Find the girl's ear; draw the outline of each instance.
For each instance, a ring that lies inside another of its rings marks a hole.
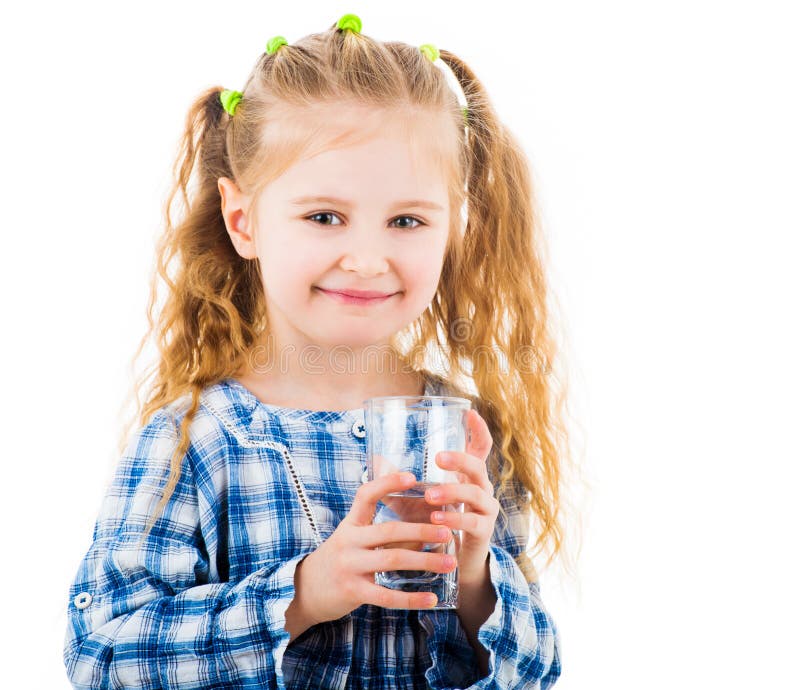
[[[219,177],[218,182],[218,187],[221,199],[221,212],[232,243],[237,252],[242,258],[249,259],[257,258],[254,236],[247,226],[247,210],[250,199],[240,191],[235,183],[227,177]]]

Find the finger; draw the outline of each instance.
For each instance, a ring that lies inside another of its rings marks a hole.
[[[382,548],[402,549],[416,551],[422,551],[425,547],[425,543],[421,542],[414,542],[408,541],[406,542],[390,542],[383,545]]]
[[[455,537],[451,531],[449,536],[440,540],[432,542],[407,541],[403,542],[388,542],[377,548],[392,549],[404,549],[414,551],[423,551],[431,553],[444,553],[448,546],[447,544]]]
[[[455,556],[436,552],[427,552],[399,549],[386,549],[382,548],[367,552],[358,567],[368,572],[379,572],[403,570],[413,570],[446,573],[455,570],[457,564]]]
[[[467,482],[478,486],[485,492],[491,495],[494,495],[494,488],[488,477],[485,459],[466,453],[456,451],[438,452],[436,458],[436,463],[444,469],[453,472],[459,472],[465,476]]]
[[[478,412],[474,409],[470,409],[467,414],[468,436],[468,441],[466,447],[466,452],[479,458],[485,462],[489,455],[493,444],[493,440],[488,425]]]
[[[426,491],[425,498],[427,503],[438,506],[444,506],[461,503],[469,504],[472,511],[485,515],[497,515],[499,501],[475,484],[466,483],[462,484],[452,483],[438,485]]]
[[[413,485],[416,481],[415,476],[409,472],[390,474],[362,484],[357,491],[350,510],[344,519],[355,525],[371,525],[378,501],[387,494],[396,491],[402,491]]]
[[[402,492],[403,496],[397,491],[395,496],[388,495],[380,499],[380,503],[394,513],[396,522],[401,522],[423,524],[429,522],[428,518],[429,510],[424,501],[418,500],[424,496],[424,487],[412,487],[412,489],[407,491]]]
[[[431,512],[431,521],[436,524],[445,525],[452,530],[462,530],[471,534],[475,534],[481,532],[483,518],[474,512],[467,512],[461,513],[457,512],[437,511]]]
[[[361,600],[364,603],[391,609],[429,609],[439,601],[435,593],[421,592],[403,592],[394,590],[374,584],[366,584]]]
[[[399,543],[416,544],[421,548],[424,543],[435,543],[448,541],[452,536],[451,530],[439,527],[428,522],[430,510],[426,508],[425,518],[426,522],[422,523],[412,523],[396,521],[388,522],[376,525],[371,525],[359,531],[359,539],[358,546],[365,548],[371,548]],[[404,548],[415,548],[410,546]]]

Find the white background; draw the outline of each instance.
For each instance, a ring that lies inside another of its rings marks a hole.
[[[462,56],[482,80],[502,117],[525,146],[536,179],[550,254],[550,281],[561,306],[583,462],[594,486],[586,521],[579,587],[550,572],[544,575],[543,595],[562,632],[564,672],[557,688],[786,688],[796,683],[798,599],[796,586],[798,421],[798,252],[800,169],[800,23],[792,2],[497,2],[250,2],[85,3],[25,3],[3,11],[1,34],[3,175],[3,446],[3,688],[69,688],[61,659],[69,584],[85,551],[114,462],[131,357],[144,331],[148,280],[174,153],[190,100],[209,85],[238,89],[269,38],[279,33],[291,42],[353,11],[373,38],[438,45]]]

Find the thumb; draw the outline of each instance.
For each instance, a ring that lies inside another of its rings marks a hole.
[[[372,524],[377,504],[382,497],[392,492],[406,490],[416,482],[416,478],[411,472],[401,472],[383,476],[361,485],[357,491],[353,504],[346,518],[352,524],[363,526]]]
[[[486,422],[480,414],[475,409],[469,409],[468,414],[467,421],[469,433],[466,452],[483,460],[487,459],[491,450],[493,443],[492,435]]]

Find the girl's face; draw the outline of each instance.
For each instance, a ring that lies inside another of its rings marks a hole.
[[[237,229],[237,208],[247,201],[239,197],[231,180],[220,178],[224,214],[234,246],[242,257],[259,259],[268,309],[270,331],[278,345],[346,345],[357,347],[386,342],[389,336],[408,325],[424,312],[434,296],[439,281],[448,236],[449,214],[445,176],[416,143],[417,157],[410,151],[408,138],[389,128],[358,144],[325,152],[298,162],[270,183],[256,199],[258,226],[250,231]],[[388,297],[357,302],[337,296],[336,291],[371,291]],[[419,142],[431,133],[418,130]]]

